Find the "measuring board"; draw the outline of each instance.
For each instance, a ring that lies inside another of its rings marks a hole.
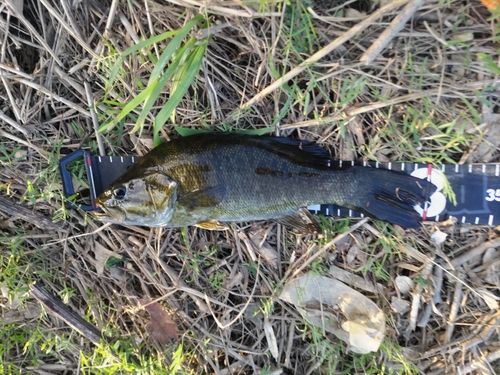
[[[429,199],[429,203],[424,207],[415,207],[416,211],[420,213],[423,219],[429,221],[442,221],[455,216],[459,222],[484,225],[500,225],[500,163],[493,163],[458,165],[445,164],[437,166],[402,162],[383,163],[373,162],[349,162],[337,160],[330,161],[331,167],[340,169],[352,166],[364,166],[368,168],[380,168],[404,172],[418,178],[427,179],[437,186],[437,190]],[[96,210],[95,199],[133,164],[138,161],[140,157],[126,156],[94,156],[85,150],[78,150],[61,159],[59,165],[63,183],[64,194],[68,198],[75,195],[75,191],[71,174],[67,167],[72,163],[83,159],[88,180],[89,190],[89,204],[82,204],[66,203],[73,208],[80,208],[87,211]],[[332,204],[323,204],[306,207],[313,213],[328,216],[363,217],[362,213]],[[456,206],[447,199],[443,193],[446,178],[456,196]]]

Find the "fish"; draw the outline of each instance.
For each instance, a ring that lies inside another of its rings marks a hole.
[[[99,209],[96,216],[99,220],[118,224],[154,227],[180,227],[195,226],[206,229],[217,230],[229,229],[228,223],[271,219],[309,233],[322,232],[316,218],[304,207],[317,204],[335,204],[358,211],[370,217],[409,228],[419,228],[421,217],[414,207],[423,205],[436,189],[432,183],[401,172],[358,166],[343,168],[330,167],[330,156],[327,150],[314,143],[285,137],[255,136],[232,133],[208,133],[183,137],[161,144],[149,152],[131,167],[97,198],[96,203]]]

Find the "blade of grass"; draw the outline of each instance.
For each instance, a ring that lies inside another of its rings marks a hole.
[[[189,55],[183,67],[184,74],[176,76],[179,80],[176,91],[170,94],[170,98],[162,109],[157,115],[154,124],[154,141],[155,145],[159,145],[161,142],[159,135],[160,130],[184,96],[198,72],[207,46],[207,41],[195,48]]]
[[[198,15],[192,19],[182,28],[177,31],[177,35],[170,41],[168,45],[163,52],[155,66],[151,74],[150,78],[149,83],[156,81],[160,76],[163,69],[167,64],[173,54],[177,51],[178,47],[182,41],[184,39],[194,26],[204,19],[201,15]]]
[[[195,38],[191,38],[178,52],[178,57],[173,60],[171,64],[160,79],[156,81],[154,89],[151,93],[146,99],[145,103],[133,129],[129,133],[133,133],[139,130],[143,126],[144,122],[152,107],[158,98],[164,88],[174,73],[187,50],[188,52],[197,40]]]

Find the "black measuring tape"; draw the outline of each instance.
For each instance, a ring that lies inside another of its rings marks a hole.
[[[454,217],[461,223],[467,223],[485,225],[500,225],[500,163],[492,163],[457,165],[445,164],[437,166],[422,164],[399,162],[380,163],[376,162],[350,162],[334,160],[329,163],[335,168],[343,168],[356,165],[374,168],[380,168],[404,172],[419,178],[427,179],[436,185],[438,189],[429,199],[430,203],[423,207],[415,207],[424,220],[441,221]],[[133,164],[138,161],[140,157],[126,156],[95,156],[84,150],[78,150],[60,159],[59,166],[62,178],[64,195],[68,198],[74,196],[76,192],[74,188],[72,177],[68,167],[73,162],[83,159],[88,180],[89,190],[89,204],[76,204],[68,201],[68,206],[74,208],[80,208],[87,211],[96,210],[95,199]],[[362,213],[332,204],[322,204],[306,207],[313,213],[328,216],[355,217],[363,217]],[[456,196],[456,205],[447,199],[443,193],[446,179]]]

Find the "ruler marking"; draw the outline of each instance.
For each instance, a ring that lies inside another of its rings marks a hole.
[[[466,222],[466,217],[464,216],[462,216],[461,222],[464,223]]]
[[[355,163],[353,159],[351,162],[351,166],[354,166]]]
[[[442,164],[441,169],[444,174],[445,170],[446,169],[444,164]]]
[[[341,216],[341,214],[340,209],[337,209],[337,216]]]
[[[100,163],[101,161],[101,156],[98,156],[98,159]]]
[[[351,217],[352,217],[352,210],[349,210],[349,212],[348,216]]]
[[[455,166],[455,172],[458,173],[459,173],[459,166],[457,163]]]
[[[495,168],[495,176],[499,176],[500,174],[500,166],[498,163]]]
[[[486,166],[484,163],[482,166],[482,173],[485,174],[486,170]]]
[[[365,161],[363,161],[363,166],[366,167],[367,166],[367,162]]]
[[[488,224],[488,225],[492,225],[494,217],[494,215],[489,215]]]
[[[389,161],[388,165],[387,165],[389,170],[393,169],[392,168],[392,163],[390,162]]]
[[[133,155],[132,158],[132,162],[135,163],[135,159]]]
[[[339,167],[343,167],[342,166],[343,161],[341,160],[339,160]]]
[[[405,169],[405,163],[401,163],[401,171],[404,171]]]
[[[363,218],[364,218],[364,214],[362,213],[360,213],[360,217]]]
[[[110,159],[110,163],[114,162],[113,161],[113,159],[111,155],[109,158]]]
[[[475,224],[478,224],[479,222],[479,217],[476,217],[475,220]]]
[[[123,156],[121,156],[121,161],[123,164],[124,161]]]
[[[376,162],[375,167],[378,168],[379,168],[379,162]]]
[[[435,220],[437,223],[439,220],[439,215],[436,215]]]
[[[472,173],[472,164],[469,164],[468,167],[468,172],[471,173]]]
[[[329,209],[327,206],[326,210],[326,214],[328,217],[329,213]]]

